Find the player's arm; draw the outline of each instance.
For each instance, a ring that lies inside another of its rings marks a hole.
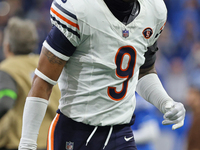
[[[18,150],[29,150],[27,149],[33,150],[37,149],[37,138],[42,121],[45,115],[48,104],[48,100],[52,91],[52,87],[56,84],[59,77],[67,61],[72,54],[75,50],[75,48],[60,31],[55,27],[53,27],[46,39],[43,45],[39,61],[32,84],[32,86],[27,98],[26,97],[26,102],[24,108],[23,116],[22,133]]]
[[[35,71],[36,75],[35,75],[32,83],[32,87],[28,95],[28,97],[39,97],[48,100],[50,96],[53,85],[55,85],[60,75],[62,70],[66,63],[66,61],[59,58],[52,53],[45,47],[43,45],[42,50],[40,56],[39,63],[37,69],[37,71]]]
[[[37,69],[35,71],[35,75],[33,80],[31,89],[26,100],[24,108],[23,116],[22,133],[18,150],[29,150],[27,149],[33,150],[37,149],[37,138],[42,121],[45,115],[48,104],[48,100],[50,96],[52,89],[53,85],[55,85],[65,65],[69,58],[73,53],[75,51],[76,47],[72,45],[70,41],[66,37],[58,28],[54,26],[51,30],[46,39],[43,45]]]
[[[37,149],[37,142],[36,144],[38,133],[39,135],[39,129],[41,125],[43,119],[45,115],[48,104],[48,101],[52,90],[52,86],[56,84],[59,77],[63,68],[66,63],[66,61],[59,58],[52,53],[46,48],[43,45],[42,51],[40,55],[39,63],[32,83],[32,86],[25,103],[23,117],[22,134],[19,146],[19,150],[23,150],[32,149],[34,150]]]
[[[155,64],[155,51],[148,49],[148,51],[151,50],[145,54],[146,60],[144,65],[140,67],[139,80],[136,89],[137,93],[141,96],[146,100],[158,108],[164,115],[164,119],[165,119],[162,123],[166,125],[167,124],[175,124],[172,128],[173,130],[182,126],[183,126],[184,122],[185,114],[185,109],[182,103],[178,103],[174,101],[173,100],[166,92],[161,83],[156,73]],[[146,54],[149,53],[148,55]]]
[[[24,109],[23,117],[22,134],[19,146],[19,150],[35,150],[37,147],[37,137],[41,123],[46,112],[49,97],[51,93],[52,87],[56,84],[59,77],[63,68],[70,57],[73,54],[80,42],[81,33],[80,31],[80,27],[78,23],[78,19],[76,15],[76,11],[74,11],[71,3],[70,2],[65,5],[60,6],[60,0],[54,0],[52,3],[50,12],[51,16],[51,21],[53,25],[51,30],[43,44],[42,52],[41,52],[38,66],[35,72],[36,76],[34,78],[31,89],[28,95]]]
[[[74,52],[79,44],[81,35],[80,34],[80,30],[77,17],[75,12],[72,7],[70,3],[69,3],[64,7],[58,4],[60,2],[55,0],[52,4],[50,14],[51,12],[51,19],[53,26],[51,30],[43,44],[42,52],[41,52],[38,66],[35,72],[35,76],[33,80],[32,87],[27,97],[24,109],[23,116],[22,134],[19,146],[19,150],[37,150],[37,136],[39,132],[39,129],[46,112],[49,97],[51,93],[52,87],[56,84],[59,77],[63,68],[70,57]],[[66,13],[69,9],[71,13]]]

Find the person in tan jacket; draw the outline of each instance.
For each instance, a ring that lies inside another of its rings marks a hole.
[[[194,84],[193,82],[188,91],[187,99],[187,103],[190,109],[192,118],[191,120],[191,124],[189,128],[187,140],[187,150],[200,150],[200,141],[199,143],[200,135],[200,127],[199,129],[200,123],[200,108],[199,110],[200,104],[200,83],[198,79],[194,78]]]
[[[0,150],[17,150],[19,143],[21,135],[22,123],[23,114],[23,110],[26,98],[31,88],[31,84],[33,76],[39,60],[39,55],[31,53],[37,48],[38,42],[38,37],[36,28],[33,22],[29,20],[25,20],[15,17],[9,19],[8,24],[4,31],[4,35],[3,48],[6,59],[0,63]],[[38,149],[46,149],[46,145],[48,130],[50,124],[56,113],[58,105],[58,100],[60,97],[60,89],[56,85],[52,91],[54,93],[51,95],[50,100],[45,118],[42,123],[39,133],[38,140]]]

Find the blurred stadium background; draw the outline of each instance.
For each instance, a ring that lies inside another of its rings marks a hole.
[[[188,92],[191,86],[195,87],[200,91],[200,0],[164,0],[168,9],[168,20],[165,29],[162,34],[158,41],[159,49],[157,56],[156,68],[163,84],[168,93],[177,101],[179,101],[185,104],[187,111],[185,126],[175,131],[172,131],[170,126],[161,126],[162,116],[160,113],[157,113],[157,118],[160,124],[161,134],[155,142],[156,150],[186,150],[188,131],[190,128],[192,117],[191,109],[188,104]],[[2,51],[2,42],[3,30],[9,18],[13,16],[19,16],[33,20],[36,24],[39,35],[40,41],[38,47],[35,51],[35,53],[40,53],[40,49],[43,41],[51,28],[51,26],[49,14],[49,10],[52,0],[0,0],[0,63],[4,58]]]

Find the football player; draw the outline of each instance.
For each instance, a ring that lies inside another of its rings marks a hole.
[[[134,122],[135,96],[135,90],[146,100],[154,105],[164,114],[164,119],[163,124],[174,124],[173,129],[180,128],[183,124],[185,114],[185,110],[183,105],[174,101],[165,91],[156,73],[155,66],[155,54],[157,50],[156,42],[164,27],[167,16],[167,11],[163,0],[55,0],[52,4],[50,13],[53,26],[45,41],[44,42],[38,66],[36,70],[31,90],[28,95],[24,109],[22,133],[19,150],[36,149],[37,145],[36,141],[39,128],[45,114],[52,87],[58,83],[61,91],[61,96],[57,113],[49,129],[47,150],[99,150],[103,149],[108,150],[136,150],[136,148],[131,127]]]

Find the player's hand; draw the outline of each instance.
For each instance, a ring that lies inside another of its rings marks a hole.
[[[172,127],[173,131],[174,130],[183,126],[184,125],[185,113],[186,111],[182,103],[172,101],[165,103],[165,107],[164,120],[162,122],[163,125],[175,124]]]

